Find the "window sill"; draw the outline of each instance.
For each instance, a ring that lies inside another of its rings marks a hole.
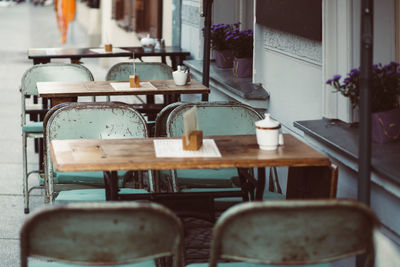
[[[321,120],[316,120],[300,121],[294,122],[294,126],[304,132],[304,134],[317,141],[328,148],[351,161],[353,161],[356,171],[358,168],[358,155],[359,139],[358,128],[355,127],[338,120],[333,120],[323,119]],[[400,166],[398,160],[398,156],[400,153],[400,142],[391,142],[393,143],[381,144],[372,143],[371,152],[371,170],[373,173],[373,182],[377,183],[393,194],[400,197]]]
[[[210,86],[236,100],[243,103],[259,109],[267,109],[267,101],[269,98],[269,94],[263,87],[258,84],[253,84],[251,78],[237,78],[233,76],[231,68],[227,69],[220,69],[215,66],[215,62],[210,62]],[[203,72],[203,60],[187,60],[183,63],[190,68],[192,76],[197,80],[202,80]]]

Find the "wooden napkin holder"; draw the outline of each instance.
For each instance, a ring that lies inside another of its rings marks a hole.
[[[130,88],[140,88],[140,77],[137,75],[130,75],[130,80],[129,78],[130,84]]]
[[[182,137],[183,150],[192,150],[190,151],[198,150],[200,149],[203,143],[203,134],[201,130],[196,130],[189,133],[188,139],[184,133]]]
[[[112,44],[105,44],[104,46],[104,50],[107,52],[112,52],[112,48],[113,48]]]

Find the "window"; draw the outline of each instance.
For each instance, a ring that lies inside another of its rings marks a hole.
[[[162,34],[162,0],[113,0],[113,5],[112,18],[117,20],[119,26],[123,28],[128,31],[135,31],[139,35],[144,35],[150,34],[151,37],[160,39]]]

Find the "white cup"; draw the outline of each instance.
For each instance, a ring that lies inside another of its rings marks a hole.
[[[284,141],[283,140],[283,136],[279,131],[278,129],[271,130],[269,129],[262,129],[256,128],[256,133],[257,143],[258,143],[261,150],[275,150],[277,149],[279,145],[283,145]]]
[[[280,132],[281,127],[280,123],[270,118],[270,114],[266,113],[265,115],[265,119],[255,122],[257,143],[259,144],[260,149],[265,150],[274,150],[278,148],[278,145],[283,145],[283,136]]]
[[[177,86],[181,86],[186,84],[187,80],[188,73],[181,71],[176,71],[172,73],[174,81]]]

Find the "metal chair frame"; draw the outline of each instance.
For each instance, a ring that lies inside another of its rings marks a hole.
[[[196,103],[184,103],[173,109],[168,116],[166,126],[166,134],[171,137],[182,136],[183,132],[183,114],[195,105],[198,110],[198,118],[199,128],[203,131],[203,135],[246,134],[255,133],[255,129],[254,122],[263,118],[256,110],[249,106],[241,103],[233,102],[200,102]],[[202,110],[204,111],[209,110],[214,112],[215,116],[219,116],[218,109],[221,111],[227,111],[224,115],[228,116],[218,124],[214,123],[215,118],[208,118],[202,117],[208,115],[213,115],[208,113],[201,114]],[[174,191],[179,191],[179,188],[176,169],[171,171],[172,183],[172,187]],[[276,170],[270,178],[276,186],[278,188],[280,188]],[[208,119],[213,121],[213,125],[208,126],[206,120]],[[238,109],[241,113],[239,117],[234,111]]]
[[[140,78],[142,80],[167,80],[172,79],[172,68],[164,63],[152,62],[135,62],[136,73]],[[111,66],[106,75],[106,81],[129,81],[129,76],[133,74],[133,62],[122,62]],[[140,103],[144,104],[146,103],[143,99],[138,96],[134,96],[139,100]],[[110,97],[107,97],[107,101],[110,101]],[[151,72],[148,70],[151,69]]]
[[[42,100],[41,107],[39,110],[35,109],[31,110],[27,109],[26,98],[30,97],[37,98],[38,94],[36,83],[38,82],[53,81],[94,81],[93,76],[87,68],[83,66],[75,64],[47,64],[43,65],[36,65],[28,69],[23,75],[21,81],[21,128],[31,125],[27,121],[27,114],[30,114],[30,120],[35,119],[32,117],[36,117],[36,120],[42,120],[47,111],[47,99]],[[29,188],[28,179],[32,174],[39,174],[43,173],[43,169],[41,165],[36,171],[34,170],[28,172],[27,143],[28,138],[32,138],[35,140],[43,138],[43,132],[23,130],[22,135],[23,175],[24,212],[29,214],[29,194],[34,189],[43,188],[41,187],[33,187]],[[41,153],[41,148],[39,144],[39,156]],[[41,164],[41,160],[39,158],[39,166]],[[78,76],[74,76],[74,74],[78,74]]]
[[[55,205],[31,214],[25,221],[20,232],[20,254],[22,267],[28,267],[28,258],[39,258],[51,260],[55,262],[46,262],[44,266],[52,266],[53,263],[58,266],[56,261],[72,264],[94,265],[98,266],[134,263],[167,256],[173,256],[173,267],[183,267],[183,229],[180,219],[170,210],[156,203],[122,202],[102,202],[100,203],[72,203],[61,205]],[[39,262],[36,266],[42,266]]]
[[[376,216],[371,209],[359,202],[351,200],[281,200],[270,201],[243,203],[235,206],[223,213],[214,226],[211,247],[209,266],[215,267],[220,259],[233,260],[259,264],[284,264],[289,265],[312,264],[328,262],[362,254],[367,254],[366,266],[373,266],[374,258],[374,246],[373,235],[380,225]]]
[[[45,143],[45,168],[46,186],[51,204],[55,198],[54,179],[52,161],[50,156],[49,145],[52,139],[74,139],[117,138],[144,138],[148,136],[148,132],[146,122],[141,114],[127,104],[122,103],[106,102],[82,103],[70,103],[69,105],[58,108],[48,117],[44,120],[45,131],[44,135]],[[151,171],[149,171],[149,177],[150,191],[154,190],[154,185]]]

